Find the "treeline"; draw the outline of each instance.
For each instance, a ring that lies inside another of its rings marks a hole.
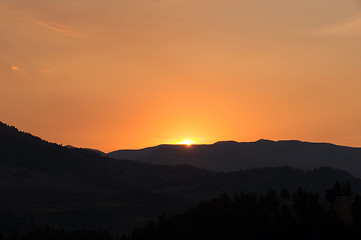
[[[271,239],[284,240],[292,239],[296,240],[325,239],[329,240],[336,239],[356,239],[361,237],[361,197],[352,193],[351,185],[347,182],[343,183],[336,182],[332,188],[328,189],[323,197],[318,194],[299,188],[291,194],[286,188],[278,192],[271,190],[261,196],[254,193],[244,193],[236,194],[232,197],[226,194],[222,194],[217,198],[203,202],[181,214],[168,217],[164,215],[159,216],[157,220],[149,222],[146,226],[134,229],[130,237],[125,235],[116,237],[105,231],[75,231],[52,227],[40,228],[19,236],[11,235],[6,235],[0,232],[0,240],[110,240],[114,239],[121,240],[214,240],[227,239],[248,240]],[[345,216],[345,210],[351,217],[350,221],[346,221],[341,215]],[[340,204],[348,207],[339,208]]]
[[[361,237],[361,197],[357,196],[353,197],[350,184],[346,183],[341,184],[337,182],[334,186],[327,191],[326,198],[320,198],[319,194],[311,193],[300,188],[291,195],[285,188],[279,193],[272,190],[264,195],[257,195],[253,193],[245,194],[237,194],[231,199],[226,193],[215,199],[200,203],[197,207],[190,209],[183,214],[169,217],[160,216],[157,222],[151,222],[143,228],[136,228],[129,239],[136,240],[183,240],[202,239],[213,240],[225,239],[229,240],[236,239],[293,239],[297,240],[310,239],[354,239]],[[347,211],[351,211],[352,222],[347,224],[339,216],[344,213],[339,212],[335,205],[336,201],[350,203]]]

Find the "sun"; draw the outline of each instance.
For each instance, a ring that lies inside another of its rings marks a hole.
[[[196,143],[196,140],[194,139],[182,139],[177,142],[175,143],[178,144],[183,144],[189,146],[190,146],[195,143]]]

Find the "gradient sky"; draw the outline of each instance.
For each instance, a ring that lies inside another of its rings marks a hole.
[[[320,141],[361,147],[361,1],[353,0],[97,0],[0,0],[0,120],[48,140],[59,144],[95,148],[105,151],[128,148],[138,148],[165,143],[175,143],[178,139],[196,138],[199,143],[212,143],[219,140],[252,141],[262,138],[277,140],[282,139],[298,139],[308,141]]]

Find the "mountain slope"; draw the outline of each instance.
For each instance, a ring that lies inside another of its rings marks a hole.
[[[231,141],[229,142],[220,142],[210,145],[194,145],[190,147],[182,145],[160,145],[155,147],[138,150],[121,150],[109,153],[108,156],[119,159],[128,159],[153,164],[172,165],[185,164],[214,171],[234,171],[243,169],[269,167],[285,166],[285,165],[296,168],[309,169],[324,167],[331,167],[347,171],[358,177],[361,177],[361,148],[354,148],[341,146],[325,143],[313,143],[297,141],[278,141],[260,140],[256,142],[240,143]]]

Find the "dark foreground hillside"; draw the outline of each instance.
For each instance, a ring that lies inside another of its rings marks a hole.
[[[291,195],[285,188],[278,192],[271,190],[261,196],[254,193],[238,193],[231,197],[226,194],[222,194],[218,197],[211,200],[201,202],[195,207],[189,209],[183,213],[170,216],[160,215],[156,221],[152,220],[145,226],[135,228],[131,235],[112,236],[109,232],[96,230],[86,231],[77,231],[47,226],[31,230],[24,233],[11,235],[0,232],[0,239],[13,240],[83,240],[109,240],[113,239],[128,240],[211,240],[226,239],[235,240],[243,239],[247,240],[272,239],[294,239],[298,240],[319,239],[357,239],[361,237],[361,199],[359,195],[353,196],[351,185],[347,182],[342,184],[336,182],[332,188],[328,189],[324,198],[317,194],[299,188]]]

